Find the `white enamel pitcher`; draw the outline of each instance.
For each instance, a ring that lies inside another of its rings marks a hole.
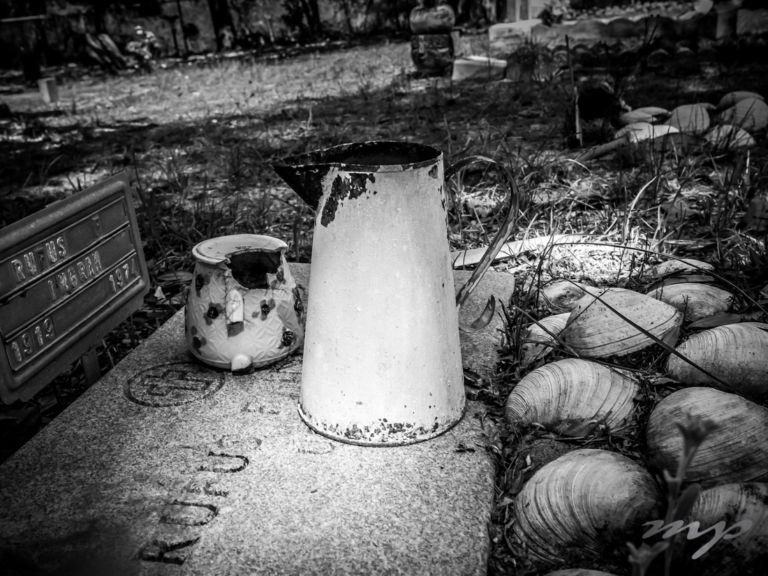
[[[447,235],[443,156],[440,150],[421,144],[382,141],[348,144],[285,159],[273,165],[276,171],[316,212],[306,324],[299,414],[308,426],[319,433],[343,442],[365,445],[403,445],[425,440],[445,432],[460,420],[466,408],[457,311],[489,266],[516,222],[519,195],[510,173],[497,163],[511,189],[510,208],[505,223],[466,285],[456,295]],[[496,163],[485,157],[469,157],[448,169],[450,174],[476,160]],[[474,326],[487,324],[493,314],[493,299]]]

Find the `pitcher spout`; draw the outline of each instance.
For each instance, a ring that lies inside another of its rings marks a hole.
[[[273,164],[273,168],[278,175],[313,209],[317,210],[322,194],[322,182],[323,178],[328,171],[328,167],[297,164],[290,163],[290,158]]]
[[[323,179],[332,168],[342,168],[351,172],[363,172],[398,171],[418,167],[434,161],[441,156],[441,152],[433,147],[415,143],[392,141],[372,141],[359,143],[344,144],[326,149],[285,158],[272,164],[275,171],[312,209],[318,209],[323,193]]]

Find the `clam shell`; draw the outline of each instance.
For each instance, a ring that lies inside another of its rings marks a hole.
[[[733,106],[726,109],[721,112],[719,119],[719,124],[731,124],[739,127],[749,132],[762,130],[768,126],[768,104],[763,100],[758,98],[750,97],[738,101]]]
[[[587,294],[598,290],[586,285],[580,283],[567,280],[557,280],[540,289],[540,296],[543,303],[552,313],[556,313],[570,312],[574,307],[579,299]]]
[[[717,151],[730,151],[742,148],[748,148],[756,145],[756,141],[748,132],[737,126],[729,124],[724,124],[712,128],[705,136],[705,140]]]
[[[569,311],[564,313],[548,316],[529,326],[526,330],[523,336],[523,343],[521,347],[523,356],[521,362],[522,366],[528,366],[534,362],[548,355],[558,343],[552,335],[557,336],[565,326],[569,315]]]
[[[711,264],[703,261],[692,259],[670,259],[648,269],[644,276],[651,278],[658,278],[674,274],[688,273],[697,274],[706,271],[713,271],[715,267]]]
[[[733,91],[723,96],[717,105],[717,109],[723,109],[731,107],[741,100],[752,98],[756,98],[762,100],[764,100],[763,96],[757,93],[749,91]]]
[[[644,133],[653,130],[652,124],[647,121],[637,121],[625,125],[614,133],[614,138],[617,139],[624,137],[631,133],[637,132],[638,133]]]
[[[629,354],[656,343],[648,334],[649,333],[669,345],[674,345],[677,341],[683,317],[674,307],[645,295],[633,291],[616,288],[611,288],[599,294],[584,296],[577,302],[560,337],[573,350],[580,355],[596,358]]]
[[[634,109],[635,112],[641,112],[649,114],[655,116],[666,116],[670,114],[669,110],[665,108],[660,107],[656,106],[645,106]]]
[[[682,132],[688,133],[699,134],[706,132],[710,125],[710,119],[709,114],[706,108],[699,104],[687,104],[678,107],[673,110],[670,117],[666,123]]]
[[[733,294],[727,291],[708,284],[696,283],[677,283],[658,288],[647,294],[652,297],[667,303],[684,313],[684,320],[689,323],[729,310],[733,302]]]
[[[675,355],[670,355],[667,361],[667,374],[684,385],[709,385],[742,395],[760,402],[768,397],[768,332],[759,325],[751,323],[739,323],[720,326],[694,334],[678,346],[676,350],[699,367],[722,381],[721,383],[710,377],[699,369]]]
[[[513,530],[529,558],[547,566],[566,561],[574,555],[580,559],[597,558],[612,550],[623,549],[625,540],[641,526],[644,521],[658,517],[661,497],[651,474],[639,464],[622,455],[600,449],[580,449],[569,452],[539,469],[522,488],[515,502],[516,523]]]
[[[684,274],[679,276],[672,275],[664,278],[649,285],[649,290],[651,291],[668,286],[685,283],[703,283],[708,284],[714,282],[716,278],[706,275]]]
[[[612,431],[618,430],[625,426],[634,409],[634,401],[639,391],[639,385],[630,375],[591,361],[570,358],[544,365],[523,377],[510,394],[506,403],[506,416],[511,425],[526,425],[537,423],[559,434],[570,436],[584,436],[602,424]]]
[[[702,491],[687,518],[687,522],[698,522],[701,530],[708,529],[720,523],[724,523],[723,530],[729,530],[729,536],[719,541],[696,560],[690,560],[690,567],[698,574],[709,574],[723,576],[748,574],[750,567],[754,568],[768,560],[768,483],[733,483],[718,486]],[[700,538],[687,542],[686,554],[690,559],[712,536],[708,538]],[[751,523],[748,528],[746,522]],[[735,527],[738,522],[741,526]]]
[[[618,120],[620,124],[625,126],[628,125],[641,122],[650,123],[666,118],[670,114],[668,110],[659,107],[650,106],[634,109],[619,116]]]
[[[667,125],[654,125],[648,124],[645,126],[639,127],[627,133],[627,136],[630,142],[634,144],[670,135],[671,134],[676,134],[680,132],[676,127]]]
[[[726,483],[760,481],[768,480],[768,409],[737,395],[707,387],[691,387],[676,391],[659,402],[651,412],[646,432],[646,438],[650,456],[656,467],[675,473],[683,446],[683,436],[675,424],[685,422],[686,414],[711,420],[717,426],[702,442],[687,471],[686,481],[701,483],[704,488]]]

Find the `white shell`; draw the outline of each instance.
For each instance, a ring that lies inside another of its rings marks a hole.
[[[728,93],[722,97],[717,106],[718,109],[723,109],[731,107],[741,100],[752,98],[756,98],[762,100],[764,100],[763,96],[757,93],[749,91],[734,91],[729,93]]]
[[[705,136],[705,140],[717,151],[730,151],[742,148],[750,148],[756,146],[756,141],[748,132],[737,126],[729,124],[723,124],[712,128]]]
[[[678,133],[680,132],[676,127],[667,125],[653,125],[649,124],[645,127],[640,127],[627,133],[627,136],[630,142],[634,144]]]
[[[686,274],[676,275],[668,276],[658,281],[652,283],[649,287],[650,291],[660,288],[677,284],[686,283],[703,283],[708,284],[715,281],[714,277],[706,275]]]
[[[537,471],[523,487],[516,499],[514,534],[523,546],[527,556],[538,563],[551,565],[568,560],[573,552],[581,559],[593,557],[597,558],[609,551],[624,545],[628,533],[633,532],[646,521],[658,517],[661,497],[656,484],[648,471],[636,462],[620,454],[598,449],[579,449],[568,453],[547,464]]]
[[[601,425],[614,432],[624,427],[632,414],[639,389],[637,382],[627,374],[595,362],[579,359],[569,358],[545,365],[527,374],[513,389],[506,402],[506,416],[511,425],[527,425],[537,423],[559,434],[570,436],[585,436]]]
[[[723,382],[719,382],[676,355],[670,355],[667,361],[667,373],[674,379],[685,385],[707,385],[724,389],[758,401],[768,398],[768,331],[753,323],[739,323],[720,326],[694,334],[676,348],[677,352]]]
[[[717,427],[704,439],[687,470],[686,481],[700,483],[706,487],[726,483],[760,481],[768,481],[768,409],[737,395],[707,387],[690,387],[676,391],[659,402],[651,412],[646,432],[646,439],[651,459],[661,469],[666,469],[673,474],[677,469],[678,461],[682,453],[683,437],[676,424],[685,422],[687,414],[709,420]]]
[[[650,106],[646,107],[641,107],[622,114],[618,119],[620,124],[624,125],[628,125],[639,122],[652,123],[660,119],[666,118],[670,114],[668,110],[659,107]]]
[[[762,130],[768,126],[768,105],[761,99],[752,97],[740,100],[731,107],[722,111],[719,118],[719,123],[724,124],[731,124],[739,127],[749,132]]]
[[[652,130],[652,123],[645,121],[637,121],[625,125],[617,131],[615,133],[613,138],[618,139],[624,137],[628,134],[632,132],[646,132]]]
[[[652,123],[654,119],[653,115],[643,111],[632,110],[624,113],[619,116],[618,121],[622,126],[627,126],[639,123]]]
[[[673,110],[670,117],[666,123],[685,133],[700,134],[704,133],[710,127],[710,119],[709,114],[706,108],[699,104],[688,104],[677,107]]]
[[[696,561],[691,561],[690,566],[699,574],[726,576],[748,574],[750,568],[756,567],[758,562],[768,560],[768,483],[732,483],[718,486],[702,491],[685,522],[699,522],[700,530],[710,529],[720,523],[729,535],[720,540],[711,548],[700,555]],[[687,542],[686,553],[688,557],[694,555],[710,539],[700,538]]]
[[[693,322],[726,311],[731,307],[734,295],[727,291],[708,284],[684,282],[663,286],[652,291],[647,295],[672,305],[684,314],[684,321]]]
[[[531,324],[526,330],[523,336],[523,342],[521,346],[522,356],[521,364],[523,367],[528,366],[537,360],[545,357],[558,345],[557,341],[553,336],[557,336],[565,326],[569,315],[569,311],[564,313],[548,316],[537,321],[538,323]]]
[[[636,108],[633,110],[636,112],[640,112],[648,114],[655,116],[660,116],[669,115],[670,111],[665,108],[656,106],[646,106],[642,107]]]
[[[566,280],[557,280],[540,289],[540,297],[544,305],[553,313],[557,313],[570,312],[574,307],[579,299],[589,293],[598,292],[600,290],[580,283]]]
[[[596,358],[629,354],[655,344],[654,340],[648,333],[669,345],[674,345],[677,341],[683,317],[674,307],[645,295],[632,291],[612,287],[597,295],[586,295],[578,301],[568,320],[566,327],[561,333],[561,340],[579,355]]]
[[[672,274],[687,273],[698,274],[704,271],[710,271],[714,270],[714,266],[709,263],[693,259],[670,259],[648,269],[644,276],[651,278],[657,278],[667,276]]]

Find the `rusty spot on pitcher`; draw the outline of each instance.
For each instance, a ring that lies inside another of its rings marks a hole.
[[[441,184],[439,188],[439,194],[440,194],[442,210],[445,212],[446,210],[446,196],[445,191],[442,184]]]
[[[348,178],[337,175],[331,186],[331,191],[324,206],[321,217],[321,224],[326,227],[335,219],[336,210],[343,201],[348,198],[353,199],[358,198],[367,191],[367,182],[375,183],[375,176],[371,173],[350,173]]]
[[[224,308],[221,304],[210,302],[204,318],[207,325],[211,325],[216,318],[223,312]]]
[[[201,291],[204,285],[208,283],[210,279],[209,275],[205,274],[197,274],[195,277],[195,288],[197,296],[201,296]]]
[[[271,311],[276,307],[275,299],[271,298],[268,300],[264,300],[266,299],[261,300],[260,305],[261,319],[265,321]]]
[[[296,336],[294,332],[289,329],[285,328],[284,327],[280,347],[289,347],[296,341]]]
[[[303,316],[304,310],[304,304],[302,298],[301,292],[301,288],[298,284],[292,290],[294,298],[294,309],[299,317]]]

